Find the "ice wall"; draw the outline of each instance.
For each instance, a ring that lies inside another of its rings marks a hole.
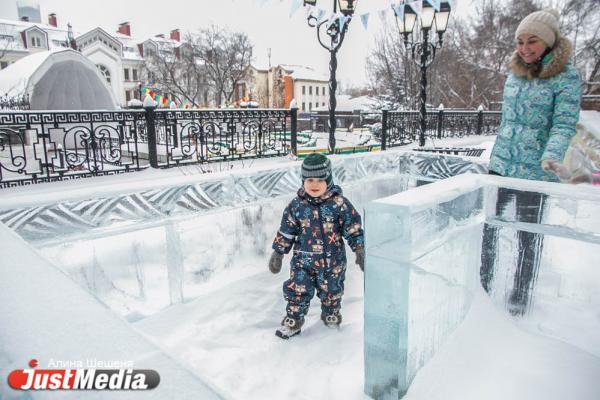
[[[39,202],[28,207],[12,208],[10,202],[0,202],[0,219],[37,247],[48,259],[113,309],[131,321],[135,321],[175,303],[186,302],[206,292],[207,285],[213,289],[263,270],[274,235],[279,226],[282,211],[300,186],[299,161],[285,166],[245,171],[223,175],[195,177],[179,184],[156,182],[148,189],[142,181],[138,186],[132,185],[129,193],[115,192],[106,197],[69,197],[69,193],[51,203]],[[369,201],[405,190],[417,180],[433,180],[468,171],[483,172],[486,166],[458,157],[429,154],[382,152],[352,156],[333,156],[334,180],[359,210]]]
[[[4,226],[0,226],[0,242],[10,250],[3,253],[0,275],[0,373],[4,381],[0,388],[0,399],[103,399],[107,398],[122,399],[140,398],[149,399],[220,399],[228,397],[221,390],[217,389],[205,379],[201,379],[145,338],[131,326],[53,266],[24,241]],[[110,393],[92,390],[72,391],[35,391],[23,392],[9,389],[6,379],[12,370],[27,368],[30,359],[38,359],[40,369],[56,369],[56,363],[82,362],[82,368],[91,368],[98,363],[112,363],[130,365],[135,369],[154,369],[160,376],[160,383],[155,389],[140,393],[122,390]],[[54,366],[48,364],[54,362]]]
[[[558,338],[600,357],[600,338],[588,332],[600,332],[600,321],[596,311],[600,305],[600,246],[600,216],[593,213],[600,201],[600,193],[593,188],[530,182],[485,176],[462,175],[370,203],[366,208],[365,327],[365,392],[376,399],[398,399],[404,395],[416,373],[435,353],[447,337],[462,321],[469,309],[475,288],[483,283],[494,303],[515,319],[515,323],[537,334]],[[542,207],[535,208],[535,200],[524,207],[505,195],[507,191],[522,199],[524,192],[536,199],[544,197]],[[504,199],[501,207],[497,206],[499,198]]]

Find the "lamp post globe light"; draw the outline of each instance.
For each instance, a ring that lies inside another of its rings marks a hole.
[[[431,5],[436,1],[423,0],[420,17],[409,4],[400,5],[401,8],[393,8],[399,32],[403,35],[405,48],[411,52],[411,56],[414,61],[420,68],[420,123],[419,144],[422,148],[425,144],[426,118],[426,100],[427,78],[427,69],[434,59],[436,54],[436,50],[442,47],[443,43],[443,35],[445,32],[448,24],[451,8],[449,2],[442,0],[439,4],[439,10],[437,10]],[[433,28],[437,34],[437,41],[435,36],[430,39],[429,35]],[[420,25],[420,29],[415,30],[416,24]]]
[[[316,28],[318,40],[321,46],[330,52],[330,58],[329,69],[330,73],[329,82],[329,142],[328,147],[330,155],[335,152],[335,137],[336,121],[335,117],[337,81],[336,79],[337,61],[337,52],[343,41],[353,14],[355,10],[358,0],[333,0],[333,15],[337,16],[339,11],[342,15],[338,18],[320,20],[321,16],[316,16],[311,13],[307,19],[309,26]],[[318,0],[304,0],[304,5],[316,6]],[[325,34],[329,37],[329,43],[325,43],[326,39]]]

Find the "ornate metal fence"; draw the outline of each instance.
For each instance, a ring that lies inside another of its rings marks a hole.
[[[147,163],[141,163],[138,139],[139,132],[144,130],[145,115],[143,111],[67,112],[38,112],[23,111],[0,113],[0,188],[36,183],[126,172],[147,168]]]
[[[425,138],[439,139],[460,137],[474,135],[494,135],[501,122],[501,112],[483,111],[448,111],[441,110],[427,112]],[[419,115],[418,111],[411,111],[389,112],[384,110],[381,136],[382,148],[404,145],[417,140],[420,132]]]
[[[291,152],[297,155],[297,109],[187,110],[147,110],[54,112],[14,111],[0,112],[0,188],[43,182],[119,173],[140,170],[148,167],[165,168],[187,164],[226,161],[284,155]],[[427,114],[427,137],[442,138],[493,134],[500,123],[500,112],[446,112],[441,110]],[[381,134],[382,150],[389,146],[398,146],[416,141],[419,131],[419,117],[417,112],[391,112],[383,111]]]
[[[165,167],[190,163],[199,163],[215,161],[222,161],[285,155],[291,151],[292,133],[292,111],[288,109],[241,109],[239,110],[156,110],[153,117],[156,137],[156,163],[150,158],[152,166]]]
[[[26,95],[11,96],[5,95],[0,97],[0,110],[29,110],[30,106],[29,95],[25,94]]]

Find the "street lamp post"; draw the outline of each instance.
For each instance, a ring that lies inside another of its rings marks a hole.
[[[335,151],[335,146],[336,142],[335,137],[336,121],[335,117],[337,81],[336,79],[337,61],[337,53],[343,41],[356,6],[357,0],[333,0],[333,20],[330,19],[320,20],[322,16],[315,16],[311,13],[307,19],[309,27],[316,27],[318,40],[321,46],[330,52],[330,58],[329,69],[330,73],[329,84],[329,151],[332,155]],[[317,0],[304,0],[304,5],[316,6]],[[325,44],[322,37],[323,30],[330,39],[330,44]],[[342,15],[338,18],[338,8]]]
[[[405,48],[411,51],[412,60],[420,67],[420,125],[419,144],[422,148],[425,144],[426,118],[426,109],[427,69],[434,59],[436,54],[436,50],[442,47],[443,43],[443,35],[446,30],[450,14],[451,8],[449,2],[442,0],[437,11],[427,0],[423,0],[422,7],[419,20],[417,14],[412,7],[407,4],[400,5],[400,8],[393,8],[398,28],[400,32],[403,36]],[[415,32],[414,28],[417,23],[418,19],[420,23],[421,41],[413,37],[418,34],[418,30]],[[430,41],[429,34],[434,25],[437,33],[437,40],[434,44],[435,37]]]

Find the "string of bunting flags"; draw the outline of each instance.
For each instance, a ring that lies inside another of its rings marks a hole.
[[[355,16],[358,16],[365,30],[368,29],[370,18],[373,13],[377,14],[382,23],[385,23],[389,11],[393,10],[396,16],[402,20],[404,19],[405,5],[407,5],[420,17],[423,7],[424,2],[429,3],[436,11],[440,11],[441,3],[442,0],[394,0],[390,1],[388,6],[360,13],[360,5],[368,0],[357,1]],[[330,10],[327,10],[318,5],[314,6],[308,4],[304,6],[307,17],[312,16],[316,18],[319,23],[327,20],[326,27],[328,27],[338,20],[341,28],[353,17],[346,16],[339,12],[334,13]],[[300,8],[303,4],[303,0],[291,0],[289,16],[291,18]],[[447,0],[452,10],[457,6],[458,0]],[[270,0],[259,0],[262,6]],[[325,2],[328,6],[330,2]]]
[[[193,108],[193,104],[189,102],[182,102],[180,103],[173,100],[169,100],[169,98],[161,95],[154,91],[152,88],[145,86],[143,89],[144,97],[148,95],[155,101],[160,105],[166,108],[183,108],[188,109]]]

